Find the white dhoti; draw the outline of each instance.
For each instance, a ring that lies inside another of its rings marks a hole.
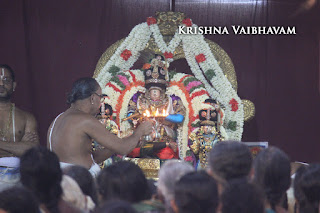
[[[0,158],[0,191],[4,190],[7,188],[14,186],[18,184],[20,180],[20,159],[16,157],[4,157]]]
[[[88,171],[89,171],[94,178],[96,178],[101,170],[100,166],[97,163],[93,162],[93,163]],[[62,162],[60,162],[60,167],[61,169],[71,166],[75,165],[74,164]]]

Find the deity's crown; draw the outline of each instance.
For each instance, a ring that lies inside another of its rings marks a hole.
[[[214,107],[209,104],[204,104],[208,106],[199,111],[199,114],[200,126],[215,126],[218,120],[218,113]]]
[[[166,61],[165,61],[163,56],[159,55],[157,55],[152,59],[150,63],[144,64],[143,68],[144,72],[145,80],[145,85],[146,89],[148,89],[152,87],[161,87],[159,88],[165,89],[168,85],[169,78],[167,66]]]

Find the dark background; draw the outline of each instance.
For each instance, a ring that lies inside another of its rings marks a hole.
[[[231,25],[256,26],[296,26],[297,35],[271,35],[265,36],[243,35],[213,35],[205,37],[220,45],[230,56],[234,64],[238,80],[238,93],[241,98],[250,100],[256,105],[256,116],[244,126],[243,141],[266,141],[281,148],[289,154],[292,160],[311,162],[319,161],[320,142],[319,138],[320,126],[319,68],[320,40],[320,8],[318,0],[309,10],[304,10],[304,3],[313,1],[281,0],[271,1],[263,0],[176,0],[173,3],[175,11],[183,12],[198,25],[209,26],[226,26],[231,29]],[[67,0],[44,1],[40,0],[0,0],[0,63],[7,63],[16,71],[18,86],[13,99],[17,106],[33,113],[38,120],[41,143],[46,144],[46,132],[53,118],[68,107],[65,103],[66,95],[73,81],[80,77],[92,76],[99,58],[108,47],[119,39],[126,37],[134,26],[145,21],[147,16],[154,16],[156,11],[169,11],[170,0]],[[180,67],[176,67],[177,71],[189,71],[184,63]]]

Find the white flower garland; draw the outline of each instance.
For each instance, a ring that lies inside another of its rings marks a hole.
[[[236,132],[228,129],[226,131],[229,138],[240,141],[242,136],[243,128],[243,120],[244,116],[243,107],[241,100],[234,89],[232,88],[231,84],[224,75],[224,74],[213,55],[208,44],[205,41],[203,35],[194,34],[196,35],[183,35],[182,39],[185,55],[191,69],[195,76],[203,82],[207,90],[212,97],[217,100],[226,108],[225,113],[225,123],[227,126],[229,121],[236,121],[237,125]],[[205,78],[202,72],[199,68],[199,65],[204,72],[210,69],[214,70],[215,76],[211,79],[209,79],[214,88],[212,88]],[[238,111],[232,111],[232,106],[228,103],[233,99],[237,100],[238,106]],[[198,63],[195,58],[198,54],[204,54],[206,60],[202,62]],[[193,27],[197,27],[194,24]]]
[[[151,32],[146,22],[138,25],[133,28],[128,36],[121,44],[116,50],[104,67],[101,70],[96,79],[101,85],[106,85],[102,83],[104,83],[109,81],[112,76],[110,75],[112,74],[107,71],[114,65],[118,67],[123,71],[127,70],[132,67],[135,62],[136,62],[140,55],[140,53],[145,47],[148,41],[150,40]],[[119,55],[126,49],[127,49],[131,51],[132,55],[127,61],[123,60],[123,58]]]
[[[173,95],[174,95],[178,96],[181,100],[186,109],[186,114],[185,114],[183,123],[182,127],[178,128],[177,131],[179,133],[178,136],[179,154],[179,156],[182,160],[186,156],[186,152],[188,144],[188,132],[189,114],[189,110],[188,106],[189,104],[183,92],[178,86],[170,86],[172,87],[168,87],[166,93],[168,96]]]
[[[178,45],[180,44],[181,40],[180,34],[178,33],[178,29],[176,32],[174,36],[169,43],[168,47],[163,39],[163,37],[157,24],[152,24],[151,26],[150,24],[150,29],[157,45],[161,51],[163,53],[167,52],[168,53],[174,53],[175,50]]]

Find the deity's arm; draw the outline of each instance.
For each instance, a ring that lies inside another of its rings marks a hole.
[[[198,139],[196,134],[195,133],[191,133],[189,136],[189,138],[192,142],[192,145],[190,145],[190,148],[192,152],[196,155],[199,153],[200,145],[199,139]]]
[[[173,123],[182,123],[184,119],[184,116],[181,114],[170,114],[165,118],[168,122],[169,121]]]
[[[179,98],[174,105],[173,108],[174,113],[169,114],[166,118],[166,120],[171,122],[174,123],[182,123],[184,119],[185,113],[185,107],[183,105],[181,100]]]

